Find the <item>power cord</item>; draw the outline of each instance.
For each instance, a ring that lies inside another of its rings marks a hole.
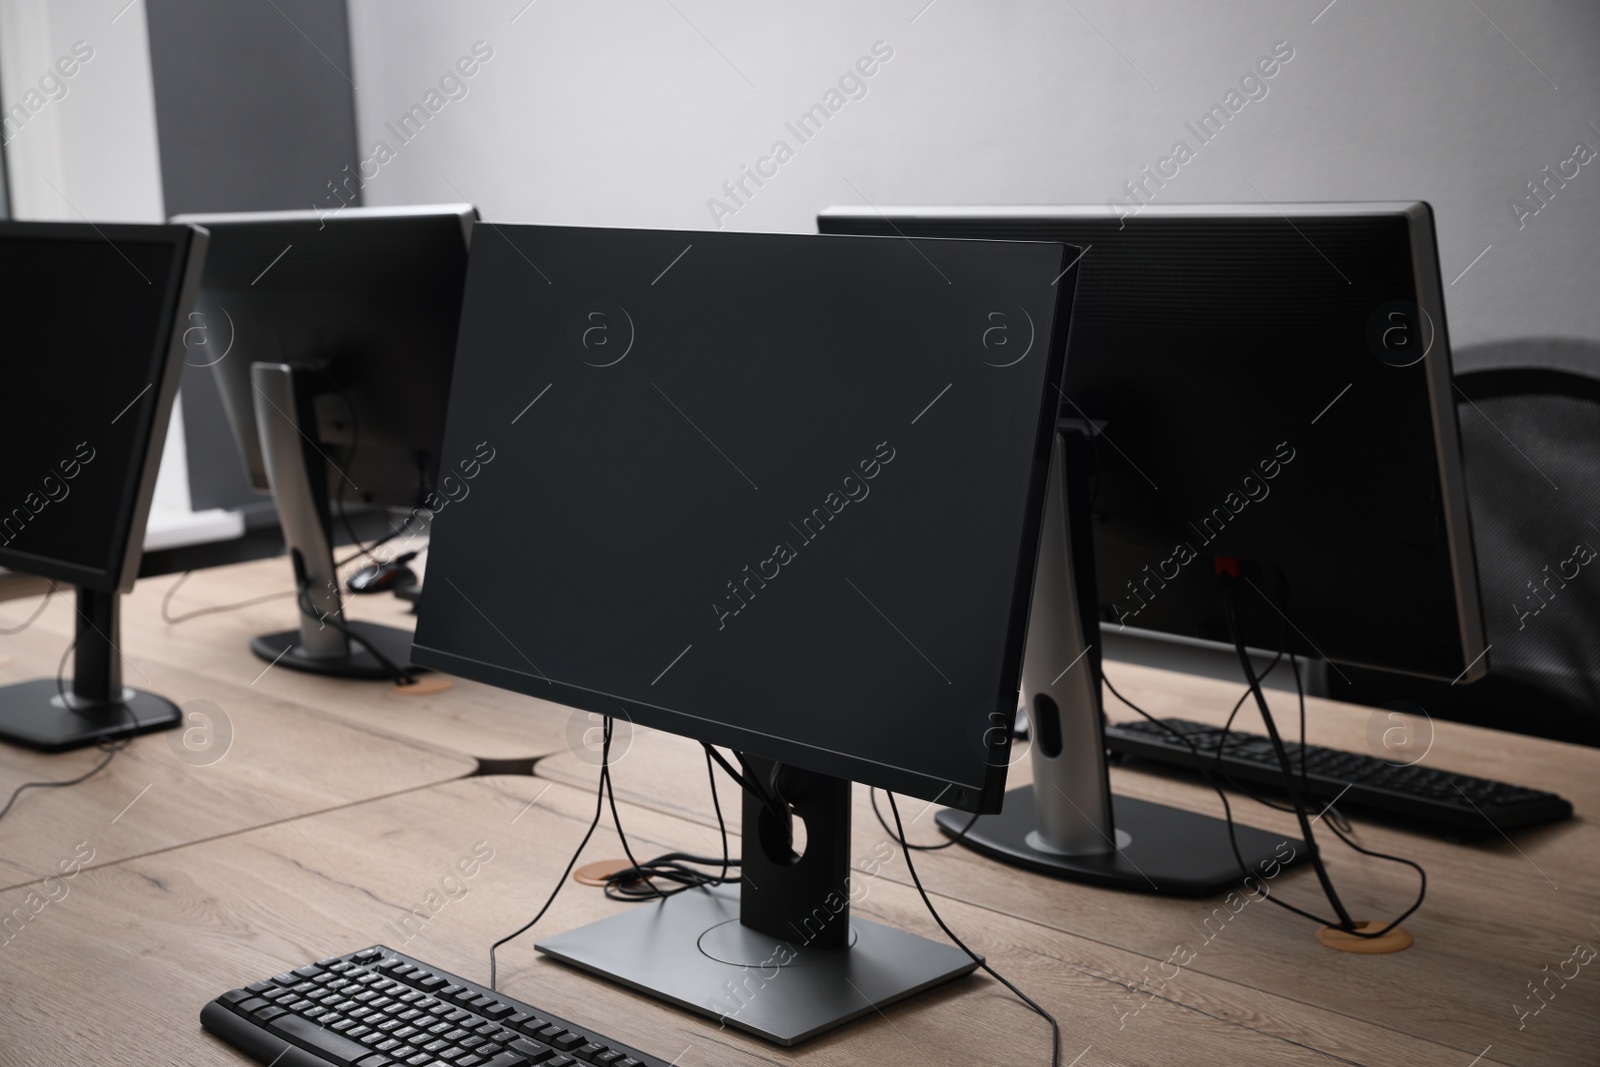
[[[57,590],[54,581],[49,581],[49,588],[45,593],[43,599],[37,609],[21,624],[13,628],[0,628],[0,635],[11,636],[19,634],[27,630],[43,613],[50,603]]]
[[[228,612],[296,595],[294,591],[284,591],[268,594],[229,604],[199,608],[181,615],[173,616],[169,612],[170,603],[176,593],[193,574],[193,570],[186,570],[169,588],[162,599],[161,614],[163,621],[169,624],[178,624],[197,617]]]
[[[880,825],[893,841],[904,849],[918,851],[937,851],[959,843],[973,827],[980,816],[975,812],[964,827],[957,833],[942,843],[930,845],[922,844],[914,844],[897,836],[882,816],[876,797],[876,787],[869,787],[869,798],[872,809]]]
[[[51,781],[24,782],[15,788],[6,804],[0,810],[0,820],[8,814],[23,792],[30,789],[62,788],[76,785],[88,780],[105,769],[119,751],[131,744],[131,735],[118,740],[101,741],[96,744],[105,754],[104,758],[90,770],[72,779]],[[75,638],[68,645],[61,658],[56,675],[57,690],[64,706],[68,700],[64,682],[65,666],[76,644]]]
[[[415,674],[409,669],[399,666],[371,641],[334,615],[320,612],[310,600],[309,587],[300,579],[298,604],[303,612],[317,617],[320,622],[330,625],[341,632],[347,639],[358,644],[367,650],[389,674],[397,685],[410,685],[416,682]]]
[[[1331,921],[1274,896],[1264,897],[1278,906],[1320,925],[1336,927],[1355,937],[1376,938],[1388,933],[1420,908],[1426,895],[1426,871],[1414,861],[1369,849],[1356,843],[1330,819],[1330,829],[1349,847],[1361,854],[1409,866],[1419,873],[1420,883],[1417,899],[1399,916],[1377,931],[1358,931],[1339,902],[1334,905],[1342,921]],[[1107,689],[1122,703],[1154,725],[1172,735],[1188,748],[1195,758],[1197,768],[1222,802],[1231,847],[1242,874],[1247,878],[1253,875],[1244,861],[1238,845],[1231,804],[1225,792],[1210,772],[1207,760],[1187,735],[1158,719],[1120,693],[1102,669],[1099,676]],[[1254,697],[1275,743],[1274,748],[1286,781],[1292,783],[1295,776],[1260,687],[1260,678],[1255,675],[1238,632],[1231,599],[1229,621],[1250,688],[1234,709],[1234,715],[1247,697]],[[1332,902],[1337,900],[1313,839],[1307,831],[1307,846],[1314,866]],[[1296,814],[1305,833],[1309,827],[1297,789],[1291,788],[1291,796],[1296,802]],[[1296,663],[1295,678],[1302,715],[1304,710],[1304,692]]]
[[[730,858],[726,826],[716,793],[709,752],[706,765],[713,794],[713,801],[722,833],[723,854],[720,875],[709,875],[684,866],[689,863],[717,866],[718,860],[672,852],[642,864],[635,859],[622,829],[616,807],[609,763],[609,752],[613,737],[614,719],[606,716],[603,728],[601,773],[597,789],[595,813],[582,839],[544,904],[530,921],[511,934],[493,943],[490,948],[490,989],[497,989],[497,970],[496,953],[498,948],[529,930],[544,916],[569,878],[578,858],[590,840],[608,803],[618,835],[631,866],[615,873],[607,879],[606,894],[613,899],[629,901],[662,898],[684,891],[737,880],[729,877],[729,870],[739,862]],[[654,884],[653,878],[679,883],[675,888],[663,889]],[[626,888],[642,884],[648,889]]]
[[[687,865],[711,867],[718,864],[717,860],[679,852],[668,853],[639,865],[634,865],[615,872],[606,878],[605,893],[609,899],[628,901],[646,900],[672,894],[683,889],[709,887],[738,881],[729,877],[729,869],[741,866],[741,861],[730,858],[728,832],[718,796],[710,746],[706,745],[706,767],[721,838],[722,852],[720,875],[711,875]],[[652,877],[676,883],[682,888],[663,893],[651,881]],[[613,819],[617,815],[613,806]]]
[[[530,929],[545,915],[569,877],[577,859],[589,842],[598,824],[605,805],[606,783],[609,773],[609,753],[613,732],[613,721],[609,716],[605,718],[602,734],[602,760],[600,781],[597,791],[595,812],[582,839],[544,904],[532,919],[512,933],[494,942],[489,951],[490,975],[489,988],[497,992],[497,971],[496,952],[503,945],[515,939]]]
[[[1030,998],[1011,982],[1000,974],[982,957],[973,952],[950,928],[938,913],[923,886],[915,869],[910,850],[905,853],[908,870],[917,890],[929,913],[947,937],[983,970],[1013,993],[1022,1003],[1049,1023],[1051,1030],[1051,1067],[1059,1067],[1059,1026],[1055,1017]],[[904,840],[904,830],[893,792],[886,790],[900,840]]]

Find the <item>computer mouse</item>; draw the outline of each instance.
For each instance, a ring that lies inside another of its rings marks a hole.
[[[346,586],[352,594],[375,594],[391,591],[398,588],[417,585],[419,581],[416,574],[407,564],[416,554],[410,553],[385,563],[371,562],[347,578]]]

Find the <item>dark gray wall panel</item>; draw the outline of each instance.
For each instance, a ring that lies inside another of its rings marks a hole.
[[[165,209],[170,215],[184,212],[332,208],[340,203],[328,188],[358,162],[347,12],[344,0],[146,0]],[[263,500],[249,489],[209,371],[188,365],[181,386],[193,507],[234,507]]]

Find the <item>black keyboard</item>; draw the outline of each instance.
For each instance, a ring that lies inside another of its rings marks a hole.
[[[672,1067],[668,1062],[379,945],[341,956],[324,959],[226,993],[206,1005],[200,1014],[202,1026],[261,1063],[285,1067],[391,1067],[579,1067]]]
[[[1572,804],[1555,794],[1495,781],[1414,765],[1397,765],[1379,758],[1311,744],[1305,747],[1307,777],[1306,800],[1372,810],[1393,817],[1427,823],[1455,833],[1473,834],[1561,820],[1572,816]],[[1181,732],[1199,751],[1208,769],[1215,768],[1220,749],[1220,783],[1230,778],[1241,784],[1284,787],[1281,769],[1268,736],[1229,730],[1225,742],[1220,727],[1171,717],[1158,724],[1143,720],[1106,724],[1105,740],[1110,751],[1194,769],[1196,754],[1165,727]],[[1297,779],[1300,771],[1300,743],[1283,742]]]

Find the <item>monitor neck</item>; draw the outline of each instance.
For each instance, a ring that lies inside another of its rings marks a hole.
[[[1090,507],[1095,458],[1090,426],[1066,424],[1055,435],[1023,668],[1022,691],[1033,741],[1031,755],[1038,823],[1028,842],[1040,851],[1064,855],[1092,855],[1112,852],[1117,847],[1103,733],[1097,588]]]
[[[84,588],[80,585],[76,590],[76,605],[74,667],[70,690],[72,703],[82,706],[102,706],[120,703],[124,697],[121,669],[120,639],[120,592]]]
[[[849,943],[851,782],[747,756],[747,763],[762,787],[775,793],[794,813],[782,815],[747,790],[742,803],[740,922],[746,927],[805,949],[844,949]],[[803,853],[797,856],[793,847],[792,818],[803,820],[806,836]]]
[[[315,442],[318,431],[315,408],[315,381],[319,374],[297,365],[257,363],[250,367],[255,411],[265,469],[297,584],[297,607],[300,617],[300,645],[309,657],[335,660],[347,658],[350,652],[344,631],[325,622],[328,617],[339,619],[342,609],[332,550],[331,516],[328,503],[328,460]]]

